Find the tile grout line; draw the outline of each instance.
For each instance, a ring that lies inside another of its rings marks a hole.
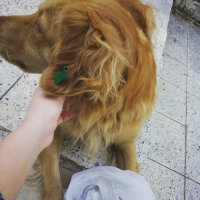
[[[171,120],[175,122],[184,127],[187,126],[185,125],[180,122],[175,120],[176,119],[171,118],[168,116],[160,112],[155,109],[155,113],[156,112]]]
[[[200,97],[196,96],[193,94],[175,85],[164,78],[162,76],[158,75],[158,77],[166,82],[172,86],[173,86],[185,92],[187,93],[185,94],[189,94],[194,97],[198,99],[199,101],[200,99]],[[188,76],[186,74],[186,80]],[[186,72],[187,74],[187,71]]]
[[[185,179],[187,179],[199,185],[200,185],[200,183],[186,176],[185,177],[184,175]]]
[[[162,164],[155,160],[151,158],[147,157],[148,160],[150,160],[155,163],[162,166],[163,167],[167,168],[168,170],[172,171],[177,174],[181,176],[185,179],[191,180],[193,182],[199,185],[200,185],[200,182],[196,182],[198,181],[192,179],[192,178],[186,176],[175,170],[171,169],[172,168],[165,166],[167,165]]]
[[[186,112],[185,125],[186,123],[185,130],[185,161],[184,176],[184,200],[186,200],[186,175],[187,171],[186,173],[187,165],[187,130],[188,132],[187,127],[187,110],[188,112],[187,108],[188,100],[187,96],[188,98],[188,92],[187,94],[188,88],[188,73],[189,57],[189,27],[187,23],[187,58],[186,73]]]
[[[187,91],[187,94],[189,94],[194,97],[198,99],[199,101],[200,99],[200,97],[196,96],[193,94]]]
[[[10,132],[9,133],[12,131],[0,125],[0,131]]]
[[[150,159],[151,161],[156,163],[170,170],[170,171],[174,171],[173,172],[178,174],[183,177],[186,177],[184,175],[177,171],[172,169],[171,168],[166,166],[167,165],[162,164],[157,161],[153,159],[148,157],[149,161]],[[199,184],[200,184],[200,183],[199,182]]]
[[[181,62],[183,61],[181,61],[176,58],[165,52],[163,52],[163,56],[166,55],[170,58],[176,61],[181,63],[181,64],[185,66],[187,65],[184,63]]]
[[[6,91],[0,98],[1,101],[5,95],[12,89],[19,80],[23,77],[24,73],[11,85],[11,87],[7,90]]]
[[[158,77],[166,82],[171,85],[185,92],[187,90],[185,90],[170,82],[161,76],[159,74]]]

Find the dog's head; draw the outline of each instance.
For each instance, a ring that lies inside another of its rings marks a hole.
[[[111,101],[118,98],[121,93],[125,99],[126,93],[136,97],[141,95],[149,87],[155,82],[155,65],[150,38],[153,25],[153,18],[150,7],[141,3],[137,0],[53,0],[48,0],[40,6],[39,11],[33,15],[25,16],[16,16],[0,17],[0,54],[10,62],[14,63],[27,72],[42,73],[40,84],[41,87],[46,93],[54,95],[75,96],[81,94],[96,101],[106,96],[106,101]],[[56,84],[54,80],[55,76],[60,73],[65,65],[69,65],[67,77],[60,83]]]

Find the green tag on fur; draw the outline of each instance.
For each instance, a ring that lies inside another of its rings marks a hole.
[[[62,71],[57,75],[55,76],[54,80],[56,84],[59,84],[60,83],[67,77],[68,73],[68,69],[69,65],[65,65],[67,66],[64,66]]]

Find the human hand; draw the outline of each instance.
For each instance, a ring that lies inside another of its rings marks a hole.
[[[40,152],[45,148],[50,145],[53,139],[54,132],[58,124],[73,117],[75,113],[74,111],[64,112],[62,113],[65,99],[64,97],[54,97],[45,95],[39,88],[35,91],[30,103],[28,111],[21,125],[14,131],[5,138],[0,144],[0,163],[5,163],[2,165],[0,165],[0,189],[6,199],[15,199],[30,169]]]
[[[65,99],[65,97],[60,97],[48,96],[41,91],[38,87],[35,91],[29,106],[29,108],[25,118],[22,124],[22,126],[24,126],[28,129],[34,129],[36,134],[39,134],[44,140],[44,145],[45,147],[49,145],[52,142],[53,138],[54,132],[57,126],[65,120],[72,118],[75,114],[76,113],[72,110],[73,111],[62,112]]]

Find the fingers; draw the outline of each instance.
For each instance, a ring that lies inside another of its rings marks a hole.
[[[50,110],[56,117],[57,115],[57,125],[58,125],[63,122],[63,121],[68,120],[74,116],[75,115],[75,111],[73,110],[67,111],[63,111],[66,106],[69,103],[64,100],[67,99],[63,96],[51,96],[47,95],[39,88],[38,87],[35,91],[34,96],[37,96],[37,101],[35,102],[35,106],[40,107],[40,109],[43,108],[43,110],[47,109],[50,117]]]
[[[63,120],[67,120],[75,116],[75,114],[76,114],[74,110],[70,110],[72,111],[64,112],[62,113],[63,117]]]
[[[57,123],[58,123],[58,125],[62,123],[63,121],[67,121],[68,120],[75,116],[75,114],[76,114],[74,110],[70,110],[72,111],[63,111],[61,114]]]
[[[43,97],[47,99],[50,99],[55,100],[62,104],[64,104],[65,98],[64,96],[53,96],[45,94],[39,87],[35,89],[37,90],[34,91],[34,95],[38,95]]]

